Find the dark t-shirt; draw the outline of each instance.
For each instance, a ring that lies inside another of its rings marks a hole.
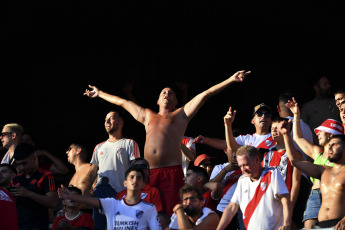
[[[18,218],[18,223],[19,229],[24,228],[35,227],[39,229],[47,229],[49,224],[48,208],[39,204],[33,200],[29,198],[25,197],[16,197]],[[47,192],[56,191],[54,179],[53,174],[41,168],[39,168],[28,180],[23,172],[17,176],[12,180],[12,184],[21,186],[31,191],[44,196]]]

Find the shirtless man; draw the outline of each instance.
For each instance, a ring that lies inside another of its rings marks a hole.
[[[179,202],[179,190],[183,185],[183,174],[181,164],[182,160],[181,147],[181,143],[188,124],[188,123],[206,101],[209,98],[218,93],[234,82],[242,82],[247,74],[251,72],[239,71],[224,81],[211,87],[207,90],[201,93],[196,96],[182,107],[175,109],[178,103],[175,92],[170,88],[164,88],[160,94],[157,103],[159,107],[159,112],[157,113],[148,108],[144,108],[131,101],[103,92],[96,87],[90,85],[91,91],[87,89],[84,94],[92,98],[99,97],[109,102],[122,107],[128,111],[136,120],[144,125],[146,130],[146,141],[144,149],[144,155],[150,164],[151,170],[151,182],[163,192],[167,207],[167,213],[171,216],[173,207]],[[167,183],[160,183],[165,180]]]
[[[321,179],[320,186],[322,198],[321,206],[318,215],[318,222],[317,226],[323,228],[335,227],[335,229],[345,229],[345,207],[343,204],[345,197],[345,191],[343,188],[345,181],[345,135],[334,135],[329,142],[328,157],[329,161],[334,162],[333,168],[325,165],[317,165],[307,161],[298,160],[298,157],[291,151],[288,152],[291,163],[297,168],[308,175],[315,178]],[[288,126],[289,126],[288,121],[282,124],[280,129],[286,141],[292,142]]]
[[[74,165],[75,169],[75,173],[71,179],[69,183],[69,186],[73,186],[78,188],[82,191],[82,195],[89,195],[93,193],[93,190],[91,189],[87,191],[86,189],[88,184],[88,179],[87,177],[89,172],[91,168],[91,165],[87,160],[88,153],[84,146],[75,143],[70,145],[70,146],[66,152],[68,160],[68,162]]]

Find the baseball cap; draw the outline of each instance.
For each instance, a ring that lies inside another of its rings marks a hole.
[[[202,154],[200,155],[196,158],[194,162],[194,166],[199,166],[203,160],[208,159],[212,159],[215,157],[211,157],[206,154]]]
[[[271,108],[267,105],[263,103],[262,103],[258,105],[257,104],[254,108],[253,115],[254,116],[258,110],[266,108],[264,109],[267,109],[271,114],[272,112]]]
[[[323,131],[331,134],[336,135],[344,134],[344,128],[340,122],[336,120],[332,119],[327,119],[327,120],[323,122],[320,126],[314,129],[314,130],[316,134],[320,131]]]

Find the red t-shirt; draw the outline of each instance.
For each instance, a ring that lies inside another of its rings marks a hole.
[[[58,222],[61,220],[67,220],[76,228],[79,227],[85,227],[89,228],[93,230],[94,228],[94,223],[91,215],[87,213],[82,213],[80,216],[73,220],[69,220],[65,217],[65,215],[57,217],[55,219],[53,223],[52,230],[56,230],[58,225]]]
[[[17,212],[15,199],[13,197],[7,190],[1,187],[0,188],[0,228],[3,230],[16,230],[18,229],[17,220]]]

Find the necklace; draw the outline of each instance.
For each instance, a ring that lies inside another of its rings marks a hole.
[[[336,176],[341,172],[343,172],[341,171],[345,168],[345,164],[341,169],[342,170],[339,170],[335,175],[332,168],[332,171],[331,169],[332,179],[332,183],[334,181]]]
[[[80,216],[81,212],[79,210],[79,213],[75,216],[71,218],[67,216],[67,211],[65,214],[66,219],[67,219],[71,221],[75,219]]]

